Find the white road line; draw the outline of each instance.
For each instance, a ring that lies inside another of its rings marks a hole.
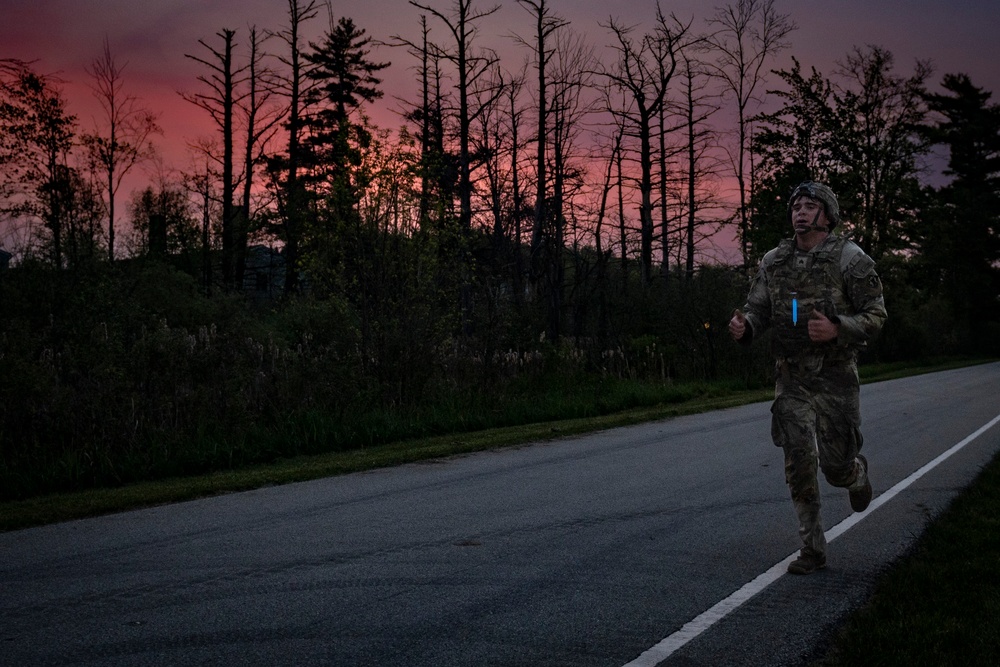
[[[680,629],[643,653],[623,667],[654,667],[777,580],[784,574],[789,563],[797,557],[798,551],[781,561],[729,596],[687,623]],[[933,460],[922,467],[875,499],[864,512],[853,514],[826,532],[827,541],[831,542],[861,521],[869,514],[892,499],[923,476],[969,444],[1000,421],[1000,414],[989,422]]]

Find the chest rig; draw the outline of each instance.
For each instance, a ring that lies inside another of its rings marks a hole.
[[[769,271],[768,283],[773,331],[772,343],[777,357],[794,358],[806,355],[823,355],[837,351],[836,340],[820,344],[810,341],[808,333],[808,324],[812,311],[818,310],[834,321],[839,314],[849,314],[852,310],[846,289],[841,261],[846,240],[838,236],[829,236],[818,246],[808,253],[797,249],[794,240],[783,241],[774,255]]]

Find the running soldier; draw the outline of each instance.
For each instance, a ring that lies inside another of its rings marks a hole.
[[[840,223],[839,204],[831,188],[808,180],[795,188],[789,199],[788,217],[795,235],[764,255],[743,310],[736,310],[728,325],[731,338],[746,345],[772,327],[772,349],[775,359],[775,398],[772,408],[772,440],[783,449],[786,479],[797,515],[802,546],[798,557],[787,568],[791,574],[809,574],[826,566],[826,541],[821,521],[818,468],[831,485],[847,489],[853,511],[865,511],[873,497],[866,458],[859,453],[862,445],[857,354],[877,335],[886,319],[881,283],[873,260],[853,242],[831,232]]]

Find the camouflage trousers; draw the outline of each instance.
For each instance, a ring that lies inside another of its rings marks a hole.
[[[775,444],[783,449],[786,481],[798,519],[803,556],[825,557],[826,542],[820,515],[820,493],[818,475],[820,469],[831,486],[853,489],[863,487],[866,482],[865,470],[856,459],[863,442],[860,425],[859,384],[856,364],[853,359],[832,361],[821,356],[810,356],[791,360],[779,360],[776,365],[776,383],[775,400],[772,406],[772,438]]]

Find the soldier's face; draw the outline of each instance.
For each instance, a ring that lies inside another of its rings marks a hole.
[[[796,234],[806,234],[819,228],[825,231],[829,226],[825,213],[825,209],[821,201],[805,196],[801,196],[793,202],[791,209],[791,217],[794,230]]]

